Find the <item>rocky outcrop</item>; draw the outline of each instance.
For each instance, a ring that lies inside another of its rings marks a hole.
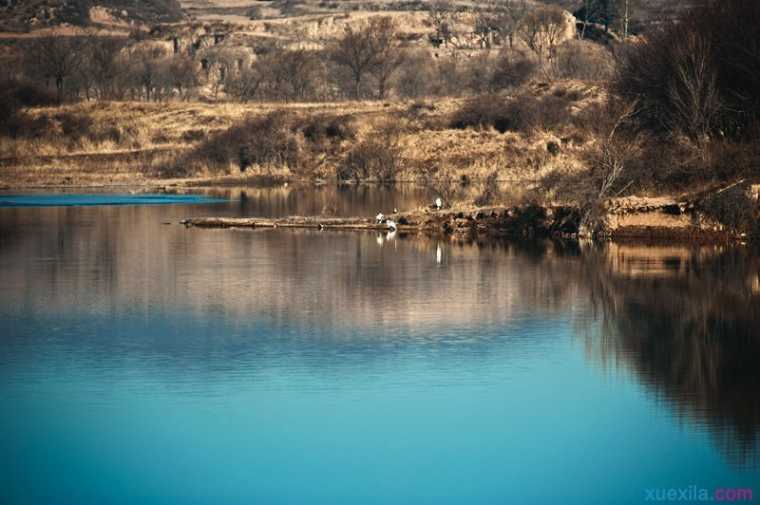
[[[713,242],[741,240],[754,233],[760,208],[755,192],[756,187],[741,181],[719,190],[683,199],[630,197],[611,199],[605,204],[602,235],[614,239],[677,239],[704,242]]]

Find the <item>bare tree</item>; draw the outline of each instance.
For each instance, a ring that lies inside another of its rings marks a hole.
[[[521,24],[519,34],[528,47],[537,55],[541,61],[547,53],[550,60],[553,57],[557,46],[561,41],[565,28],[565,21],[564,12],[561,8],[549,5],[536,8],[527,15]]]
[[[388,17],[371,18],[368,23],[356,29],[347,26],[343,37],[337,42],[330,55],[331,59],[339,65],[345,67],[350,71],[353,87],[353,97],[357,99],[361,96],[361,87],[366,75],[375,72],[376,76],[380,75],[383,80],[383,95],[389,77],[400,64],[393,59],[392,50],[395,44],[395,25]],[[388,47],[389,43],[393,47]]]
[[[168,64],[167,70],[169,82],[172,87],[177,93],[180,98],[185,100],[189,98],[191,90],[199,85],[198,74],[196,64],[191,58],[183,56],[175,56]]]
[[[225,91],[230,95],[244,102],[252,100],[257,96],[266,76],[261,67],[255,64],[249,64],[242,67],[226,82]]]
[[[346,26],[344,35],[337,43],[331,54],[332,60],[339,65],[346,67],[350,71],[353,83],[353,98],[360,99],[362,81],[374,63],[376,48],[374,43],[371,28],[367,26],[356,29]]]
[[[621,0],[621,6],[620,6],[622,22],[622,31],[624,39],[628,37],[632,18],[634,5],[633,4],[633,0]]]
[[[567,27],[565,15],[565,11],[558,7],[550,5],[540,9],[543,19],[544,35],[546,39],[546,43],[549,60],[553,59],[556,54],[557,46],[561,43]]]
[[[496,31],[495,21],[495,17],[492,12],[482,11],[475,17],[474,34],[478,40],[481,48],[490,49],[492,45],[494,32]]]
[[[495,15],[493,23],[502,40],[508,42],[510,48],[513,47],[514,38],[521,26],[524,20],[530,11],[530,8],[525,0],[502,0],[494,3],[495,9]]]
[[[80,79],[89,83],[97,99],[105,99],[114,98],[118,95],[117,84],[125,73],[125,67],[120,56],[127,43],[126,39],[113,37],[92,37],[88,39],[84,62],[79,68]]]
[[[456,20],[456,12],[451,3],[447,0],[436,0],[429,4],[427,12],[428,19],[434,29],[433,40],[434,45],[447,44],[454,36],[454,24]]]
[[[26,55],[27,61],[33,74],[46,81],[53,80],[55,85],[58,103],[64,100],[66,82],[79,70],[84,58],[82,38],[65,36],[55,33],[50,36],[42,37],[33,42]]]
[[[217,98],[219,93],[225,86],[226,80],[232,69],[234,69],[238,57],[232,49],[225,47],[212,46],[202,52],[201,56],[206,74],[206,83],[209,85],[215,99]]]
[[[397,37],[397,27],[392,18],[388,17],[378,18],[378,20],[374,27],[375,33],[375,43],[377,50],[373,63],[370,68],[370,72],[375,78],[377,85],[377,99],[384,99],[387,93],[390,80],[403,63],[406,56],[405,50],[401,47]]]
[[[159,86],[162,84],[165,61],[164,60],[165,55],[163,48],[147,45],[140,45],[132,50],[130,57],[132,64],[130,71],[130,77],[133,85],[140,93],[146,101],[159,98]]]
[[[593,19],[595,11],[598,5],[596,0],[583,0],[583,4],[581,9],[582,23],[582,27],[580,32],[578,35],[580,39],[584,39],[589,22]]]
[[[519,30],[518,34],[526,45],[541,58],[544,51],[544,40],[542,36],[542,26],[540,16],[534,11],[527,15]]]
[[[250,71],[247,75],[249,90],[252,95],[257,93],[262,97],[274,99],[282,99],[282,80],[288,77],[282,72],[278,62],[284,49],[280,47],[268,47],[265,52],[259,55],[253,63]]]
[[[239,59],[240,64],[235,65],[237,70],[229,74],[225,83],[225,91],[240,100],[247,101],[257,97],[276,100],[306,100],[319,96],[321,85],[326,79],[323,59],[317,51],[303,48],[291,49],[277,46],[263,49],[252,63],[246,63],[246,59]]]
[[[709,138],[710,132],[714,130],[721,107],[721,102],[717,80],[718,76],[712,60],[713,49],[711,39],[700,34],[691,32],[684,34],[685,38],[681,43],[688,49],[681,60],[674,62],[673,77],[668,84],[667,93],[672,105],[670,129],[682,128],[697,146],[702,147]]]
[[[306,49],[297,49],[293,50],[283,50],[277,59],[276,69],[279,91],[286,100],[302,100],[314,95],[317,78],[322,69],[322,63],[314,50]]]

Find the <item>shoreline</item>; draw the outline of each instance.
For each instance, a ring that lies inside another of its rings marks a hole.
[[[682,198],[629,196],[609,199],[598,206],[594,223],[588,223],[580,206],[573,204],[533,203],[521,205],[479,207],[460,202],[439,211],[429,208],[418,209],[387,215],[396,222],[399,234],[424,234],[430,236],[448,236],[494,238],[546,238],[609,240],[617,242],[723,244],[748,242],[751,238],[748,233],[721,223],[706,210],[710,199],[739,185],[737,184],[718,190]],[[127,183],[72,185],[2,185],[0,191],[6,193],[16,191],[94,192],[127,191],[131,193],[179,193],[240,187],[261,188],[276,188],[282,186],[309,188],[323,188],[329,181],[258,174],[254,176],[155,180]],[[387,226],[376,224],[373,218],[351,217],[339,218],[316,215],[273,219],[254,217],[228,218],[194,218],[182,221],[187,226],[210,228],[299,228],[390,231]],[[384,184],[376,181],[361,181],[347,186]]]
[[[185,219],[179,222],[188,228],[226,229],[231,228],[266,229],[298,229],[387,232],[402,235],[418,235],[459,238],[486,239],[547,239],[608,241],[622,243],[660,244],[665,243],[681,244],[688,243],[705,245],[714,244],[739,244],[747,242],[748,238],[746,234],[724,228],[720,228],[702,217],[702,224],[694,224],[696,212],[684,213],[685,219],[663,224],[664,213],[650,210],[638,214],[629,210],[628,216],[639,216],[638,223],[646,223],[645,214],[650,213],[649,220],[651,224],[609,224],[612,214],[608,215],[605,226],[593,232],[585,225],[580,209],[572,206],[542,206],[533,204],[520,206],[437,210],[426,209],[392,214],[385,217],[394,221],[395,226],[376,222],[374,218],[311,216],[291,216],[277,219],[254,217],[198,217]]]

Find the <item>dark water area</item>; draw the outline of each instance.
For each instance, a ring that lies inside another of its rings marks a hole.
[[[212,503],[643,503],[652,490],[719,489],[760,491],[760,257],[749,248],[615,245],[600,247],[551,242],[455,242],[384,234],[295,230],[189,230],[177,224],[182,218],[206,215],[280,216],[294,214],[372,215],[424,204],[431,196],[419,188],[325,188],[221,189],[202,193],[223,202],[163,205],[0,207],[0,503]]]

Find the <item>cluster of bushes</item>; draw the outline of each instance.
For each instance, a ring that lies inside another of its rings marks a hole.
[[[36,106],[47,106],[56,103],[55,96],[48,91],[25,81],[11,78],[0,81],[0,133],[14,138],[20,135],[28,126],[28,120],[21,113],[21,108]]]
[[[401,149],[398,142],[400,131],[394,126],[379,127],[357,142],[357,133],[352,117],[348,115],[321,114],[304,117],[296,113],[280,110],[276,110],[264,116],[249,118],[210,138],[162,168],[161,176],[186,176],[206,170],[222,174],[234,168],[243,172],[250,169],[270,174],[283,169],[302,176],[316,175],[326,162],[335,167],[338,179],[344,181],[374,180],[389,183],[395,181],[402,166]]]
[[[336,152],[342,142],[354,139],[355,131],[350,116],[334,115],[315,115],[305,120],[297,114],[285,111],[275,111],[263,117],[249,118],[200,144],[163,171],[175,175],[185,175],[204,169],[223,173],[235,165],[243,172],[253,167],[269,170],[286,168],[301,175],[307,175],[318,168],[321,156]]]
[[[353,180],[358,182],[364,180],[375,180],[382,183],[391,183],[395,181],[402,167],[402,160],[401,151],[398,141],[399,132],[394,127],[386,126],[375,131],[366,138],[352,147],[345,157],[338,164],[337,173],[338,179],[345,181]]]
[[[551,130],[572,124],[574,120],[569,110],[569,106],[572,102],[572,97],[565,96],[561,97],[550,94],[538,96],[528,93],[522,93],[516,96],[508,97],[497,95],[485,95],[471,99],[455,112],[448,123],[451,128],[457,129],[490,127],[502,133],[509,131],[526,132],[536,129]]]
[[[18,88],[25,98],[34,97],[34,100],[24,102],[5,100],[0,95],[0,133],[10,139],[13,144],[22,141],[43,141],[48,145],[68,150],[81,148],[86,145],[105,143],[126,148],[140,148],[147,139],[136,123],[124,123],[117,117],[96,121],[90,111],[74,110],[66,108],[52,108],[30,112],[13,106],[52,105],[56,103],[55,97],[43,91],[35,90],[34,86],[24,85]],[[159,139],[150,139],[155,142]]]
[[[608,82],[615,74],[615,64],[612,53],[608,47],[595,43],[583,40],[571,40],[559,47],[555,56],[551,62],[550,70],[554,77],[590,81]]]

